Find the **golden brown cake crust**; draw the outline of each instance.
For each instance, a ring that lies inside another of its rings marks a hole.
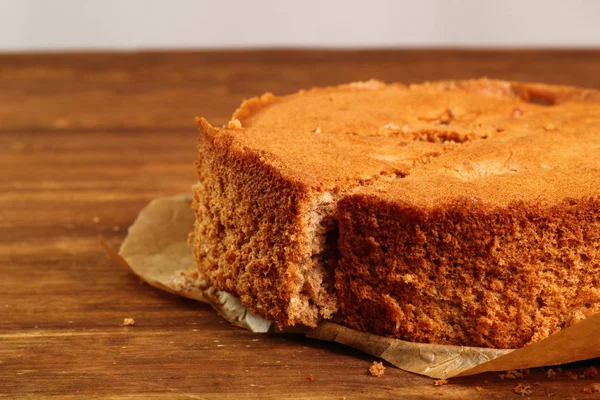
[[[501,149],[524,149],[525,155],[535,151],[552,163],[552,154],[545,154],[547,146],[562,147],[561,139],[573,142],[571,138],[583,135],[597,143],[599,135],[586,134],[585,129],[595,129],[600,124],[599,91],[549,85],[518,83],[482,79],[469,81],[434,82],[408,86],[398,84],[388,85],[375,81],[353,83],[331,88],[318,88],[283,97],[268,94],[247,101],[233,114],[243,128],[235,131],[235,138],[241,145],[268,155],[265,160],[291,179],[299,180],[316,189],[341,190],[347,185],[378,180],[380,176],[406,175],[415,166],[437,161],[423,173],[428,176],[433,169],[441,169],[444,179],[481,174],[500,175],[517,163],[510,159],[510,151]],[[489,160],[476,158],[482,150],[488,154],[491,162],[484,165]],[[539,148],[533,148],[526,138],[532,134]],[[583,149],[574,147],[575,156]],[[584,146],[591,152],[595,147]]]
[[[250,309],[284,327],[300,323],[311,326],[337,312],[339,322],[363,330],[414,341],[509,348],[536,341],[600,309],[598,255],[600,244],[600,92],[587,89],[482,79],[426,83],[408,86],[370,81],[304,91],[283,98],[268,94],[246,101],[224,128],[214,128],[201,119],[198,168],[200,181],[195,190],[196,225],[192,240],[199,267],[216,287],[237,294]]]

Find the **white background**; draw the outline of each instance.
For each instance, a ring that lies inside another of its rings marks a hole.
[[[217,48],[316,47],[600,47],[600,0],[379,0],[363,1],[341,0],[213,0],[0,0],[0,51],[106,49]]]

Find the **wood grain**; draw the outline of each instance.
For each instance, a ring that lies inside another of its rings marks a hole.
[[[151,399],[156,398],[292,398],[315,399],[399,398],[492,399],[517,398],[512,387],[524,380],[532,384],[531,398],[595,398],[582,391],[598,378],[569,379],[564,372],[549,380],[540,368],[521,380],[500,379],[498,373],[458,379],[436,388],[432,380],[389,367],[383,377],[375,378],[366,373],[374,358],[336,344],[318,342],[299,337],[254,335],[224,323],[209,307],[147,287],[105,257],[97,241],[101,234],[117,248],[138,211],[153,197],[189,191],[193,182],[196,133],[193,118],[199,114],[218,124],[224,122],[242,99],[264,92],[288,93],[301,88],[369,78],[409,82],[443,78],[494,77],[600,87],[600,51],[408,51],[283,51],[107,54],[64,54],[0,55],[0,308],[0,397],[109,398]],[[578,375],[598,359],[562,367]],[[121,327],[124,317],[134,317],[136,326]]]

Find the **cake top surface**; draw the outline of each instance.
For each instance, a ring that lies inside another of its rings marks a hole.
[[[262,159],[288,177],[302,182],[315,191],[345,192],[377,195],[382,198],[424,205],[464,199],[502,205],[515,201],[555,202],[570,197],[597,195],[600,191],[600,91],[567,87],[479,79],[479,80],[430,82],[416,85],[386,84],[377,81],[357,82],[335,87],[313,89],[282,97],[267,94],[245,101],[224,128],[213,128],[203,120],[199,120],[200,130],[217,136],[230,135],[238,148],[261,153]]]

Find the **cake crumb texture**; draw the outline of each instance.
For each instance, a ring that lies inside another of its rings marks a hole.
[[[596,393],[600,393],[600,383],[594,383],[590,385],[583,388],[583,393],[588,394]]]
[[[521,382],[516,385],[513,389],[514,392],[519,395],[523,396],[530,395],[532,392],[531,386],[527,383],[525,382]]]

